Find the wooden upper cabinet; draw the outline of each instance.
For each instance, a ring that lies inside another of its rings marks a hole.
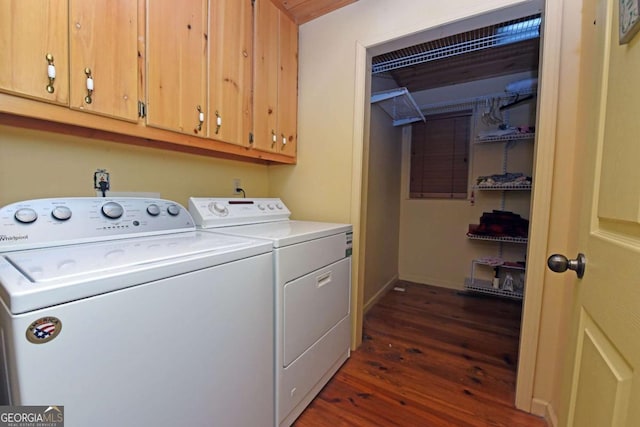
[[[281,14],[280,19],[280,25],[279,48],[280,54],[279,58],[278,91],[278,125],[280,142],[279,153],[290,156],[296,156],[297,146],[297,113],[298,81],[298,27],[286,14]]]
[[[269,0],[257,0],[256,7],[255,44],[254,109],[254,148],[295,157],[296,153],[297,137],[297,91],[298,29],[295,23]]]
[[[69,99],[68,64],[68,7],[66,1],[52,0],[1,0],[0,5],[0,91],[68,106]],[[47,74],[55,72],[55,77],[51,82]]]
[[[206,0],[147,0],[147,65],[146,69],[147,87],[147,125],[200,136],[207,135],[207,52],[208,47],[207,18],[208,9]]]
[[[138,34],[137,5],[136,1],[90,0],[69,0],[70,72],[70,107],[136,122],[138,118],[138,59],[137,38]]]
[[[279,51],[278,46],[279,18],[280,10],[272,4],[270,0],[256,0],[254,39],[255,43],[254,82],[254,137],[253,148],[268,151],[277,151],[277,138],[276,134],[277,120],[276,116],[278,96],[278,65]]]
[[[210,24],[209,41],[210,45],[209,68],[209,137],[224,142],[248,146],[252,123],[252,90],[253,36],[253,9],[251,0],[210,0]]]
[[[288,15],[268,0],[0,0],[0,116],[6,124],[37,127],[55,132],[87,132],[92,136],[106,131],[115,139],[176,150],[265,162],[293,164],[296,160],[298,28]],[[139,101],[144,104],[145,121],[139,119]]]

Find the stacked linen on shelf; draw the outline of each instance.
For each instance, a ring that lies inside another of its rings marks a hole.
[[[492,212],[484,212],[480,218],[480,224],[469,224],[468,235],[499,237],[528,238],[528,233],[529,221],[523,218],[519,215],[508,211],[493,210]]]

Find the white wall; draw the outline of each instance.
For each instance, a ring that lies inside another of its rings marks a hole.
[[[365,131],[363,154],[364,159],[363,170],[362,225],[365,239],[361,253],[364,255],[364,307],[365,311],[376,303],[386,292],[398,278],[398,256],[400,212],[400,167],[402,147],[402,128],[394,126],[392,118],[377,104],[370,104],[369,126]],[[396,88],[397,85],[393,79],[373,77],[370,91],[375,92]]]
[[[410,153],[410,141],[406,141],[402,160],[403,182],[400,223],[400,250],[399,275],[400,279],[456,289],[464,289],[465,278],[470,277],[472,259],[487,256],[499,256],[502,252],[502,257],[510,261],[525,261],[526,244],[501,244],[466,239],[469,224],[478,224],[480,216],[485,212],[503,208],[518,214],[527,220],[530,216],[530,193],[525,191],[503,193],[498,191],[474,191],[474,204],[470,199],[460,200],[409,199],[408,192]],[[507,155],[507,172],[520,172],[531,177],[533,164],[533,140],[526,140],[514,144],[507,149],[504,143],[471,144],[469,178],[471,186],[477,177],[502,173],[503,161]],[[504,93],[504,89],[507,83],[531,77],[534,73],[520,73],[512,75],[415,93],[414,98],[421,107],[440,103]],[[535,125],[535,99],[504,111],[504,118],[509,125]],[[483,124],[480,118],[482,110],[473,119],[471,140],[479,130],[495,128]],[[480,279],[490,280],[493,269],[481,267],[476,270]]]
[[[364,307],[370,307],[393,283],[398,277],[398,254],[400,219],[400,167],[402,147],[402,128],[393,126],[391,119],[379,106],[371,105],[371,120],[366,179],[366,213],[363,219],[363,225],[366,231],[364,285]]]
[[[106,169],[110,174],[112,191],[121,192],[157,192],[164,198],[174,200],[186,206],[189,196],[232,195],[233,179],[240,178],[249,196],[266,197],[268,192],[267,167],[263,165],[253,164],[115,143],[72,136],[5,126],[0,126],[0,206],[22,200],[37,198],[75,196],[95,196],[93,185],[93,175],[96,169]]]

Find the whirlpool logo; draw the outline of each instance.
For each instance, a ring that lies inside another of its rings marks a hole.
[[[0,427],[64,427],[64,406],[0,406]]]
[[[24,234],[26,235],[0,235],[0,242],[6,242],[4,241],[13,242],[23,240],[28,240],[29,238],[28,234]]]

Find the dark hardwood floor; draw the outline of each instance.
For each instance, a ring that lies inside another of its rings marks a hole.
[[[364,342],[297,420],[294,427],[353,426],[456,426],[497,426],[512,427],[547,426],[543,419],[514,409],[516,371],[521,309],[521,302],[399,281],[397,286],[405,288],[405,292],[390,291],[364,317]]]

